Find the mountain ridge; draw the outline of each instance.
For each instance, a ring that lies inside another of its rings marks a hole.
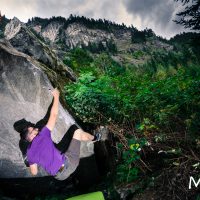
[[[176,41],[183,36],[184,38],[184,33],[176,35],[175,37],[169,40],[163,39],[162,37],[158,36],[150,29],[146,29],[142,31],[137,30],[135,27],[131,26],[128,27],[124,24],[117,24],[114,22],[100,19],[96,20],[87,18],[83,16],[82,17],[70,15],[68,19],[61,17],[42,18],[36,17],[29,19],[27,23],[23,23],[27,30],[37,38],[44,46],[44,47],[49,49],[50,54],[54,54],[53,58],[58,56],[62,63],[65,58],[67,52],[75,48],[82,48],[90,51],[94,54],[104,51],[112,55],[113,59],[122,64],[129,63],[136,66],[145,64],[149,59],[152,53],[158,51],[165,51],[167,52],[175,50]],[[145,56],[139,57],[134,54],[139,54],[143,51]],[[15,18],[11,19],[13,20],[7,21],[5,28],[12,22]],[[24,51],[30,55],[30,49]],[[54,62],[50,61],[50,66],[54,65]],[[4,32],[5,38],[8,33]],[[38,54],[37,50],[35,54]],[[190,34],[186,33],[190,36]],[[38,56],[36,56],[37,60]]]

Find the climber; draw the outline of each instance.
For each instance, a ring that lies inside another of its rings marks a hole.
[[[50,111],[50,115],[46,125],[41,129],[35,127],[32,123],[28,122],[23,128],[20,132],[22,138],[29,142],[27,153],[27,159],[29,163],[30,171],[32,175],[36,175],[38,172],[38,165],[42,167],[48,174],[53,176],[56,179],[60,180],[64,180],[70,176],[76,169],[79,163],[80,157],[79,159],[80,151],[80,141],[93,141],[93,142],[101,140],[101,134],[97,132],[94,136],[84,131],[80,128],[78,128],[74,123],[69,129],[73,130],[73,136],[68,149],[63,153],[56,147],[51,138],[51,133],[54,128],[58,115],[59,96],[59,92],[56,88],[51,92],[53,96],[53,101],[52,106]],[[18,130],[17,126],[19,125],[19,121],[14,124],[15,129]]]
[[[52,101],[48,108],[47,112],[44,117],[35,124],[32,123],[24,119],[24,118],[14,123],[14,129],[18,132],[20,133],[21,138],[19,141],[19,147],[22,153],[22,155],[24,162],[27,167],[29,167],[29,164],[27,160],[27,150],[29,143],[28,141],[24,139],[23,134],[24,136],[24,129],[28,128],[26,127],[31,127],[38,128],[39,132],[47,123],[50,115],[51,108],[53,103],[53,99]],[[71,137],[71,134],[73,130],[69,129],[68,128],[67,135],[65,134],[61,141],[57,144],[58,143],[54,143],[54,144],[60,151],[64,151],[65,148],[62,148],[68,145],[69,137]]]

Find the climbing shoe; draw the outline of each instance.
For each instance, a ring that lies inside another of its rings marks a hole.
[[[100,141],[102,137],[102,133],[98,132],[97,131],[94,135],[94,139],[91,141]]]

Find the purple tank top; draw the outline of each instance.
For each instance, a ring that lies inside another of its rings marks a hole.
[[[53,142],[51,138],[50,130],[45,126],[33,140],[29,147],[28,146],[27,154],[27,158],[30,165],[35,163],[39,165],[45,169],[49,174],[55,176],[58,171],[63,163],[64,163],[66,158],[65,158],[64,154],[60,154],[62,153],[55,147]]]

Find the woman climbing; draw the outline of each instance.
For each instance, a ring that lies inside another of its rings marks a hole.
[[[51,138],[51,133],[55,126],[56,121],[58,116],[59,96],[59,92],[56,88],[51,92],[54,98],[53,101],[52,106],[50,111],[50,115],[46,125],[39,131],[39,128],[35,128],[34,124],[28,122],[21,132],[21,137],[29,142],[27,150],[27,158],[29,165],[31,174],[35,176],[38,172],[38,165],[42,167],[48,174],[59,180],[64,180],[70,176],[76,169],[79,163],[80,157],[79,159],[80,151],[80,141],[96,141],[100,140],[101,134],[98,133],[94,136],[86,132],[79,128],[74,124],[69,128],[74,131],[72,139],[70,143],[69,147],[66,152],[63,153],[56,147]],[[19,122],[15,122],[14,126],[16,130]]]

